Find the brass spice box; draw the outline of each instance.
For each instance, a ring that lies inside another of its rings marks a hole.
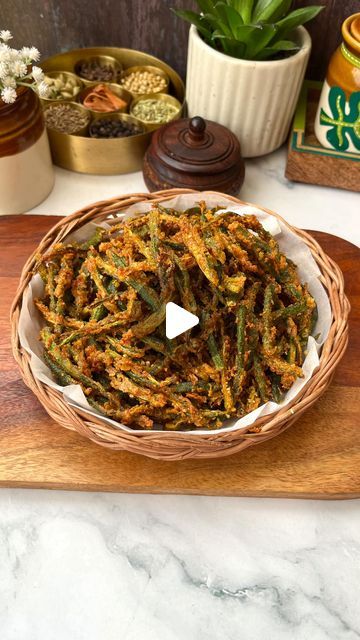
[[[49,139],[54,163],[66,169],[82,173],[109,175],[128,173],[141,170],[145,152],[151,140],[152,132],[148,131],[142,134],[122,138],[104,139],[99,139],[67,134],[48,129]],[[185,88],[180,76],[168,65],[155,57],[136,50],[114,47],[94,47],[88,48],[76,49],[50,57],[41,64],[45,73],[52,71],[69,71],[74,72],[74,67],[78,61],[88,57],[106,55],[111,56],[119,61],[125,70],[130,67],[148,65],[162,69],[170,78],[169,94],[177,98],[182,106],[182,110],[179,114],[179,118],[184,108]]]

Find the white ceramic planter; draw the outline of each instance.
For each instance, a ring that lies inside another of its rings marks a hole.
[[[205,43],[193,25],[190,27],[187,72],[187,81],[186,98],[190,117],[198,115],[217,122],[228,127],[239,139],[244,157],[262,156],[278,148],[286,139],[299,95],[311,49],[311,38],[304,27],[299,27],[296,31],[297,40],[301,48],[296,54],[280,60],[272,61],[250,61],[233,58],[217,51]]]

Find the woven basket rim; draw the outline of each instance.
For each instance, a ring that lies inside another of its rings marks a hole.
[[[291,225],[278,214],[264,207],[215,191],[200,192],[192,189],[173,189],[151,193],[135,193],[97,202],[81,209],[59,220],[46,234],[26,262],[21,273],[19,284],[10,312],[13,354],[19,366],[24,381],[32,390],[51,417],[66,428],[74,430],[100,445],[117,450],[126,450],[159,459],[176,460],[190,458],[203,458],[220,457],[237,452],[277,435],[290,426],[325,391],[331,380],[334,370],[344,353],[348,342],[348,317],[350,305],[344,291],[344,280],[340,268],[323,250],[317,241],[308,233]],[[30,357],[19,343],[18,324],[23,294],[31,278],[36,255],[46,252],[55,243],[61,241],[69,234],[90,221],[99,221],[119,213],[134,204],[146,201],[151,202],[164,201],[180,194],[199,194],[199,200],[211,195],[224,197],[236,204],[253,206],[275,217],[307,244],[321,272],[321,281],[328,295],[332,311],[332,322],[329,334],[322,347],[319,366],[304,387],[287,406],[269,415],[258,418],[250,429],[242,426],[233,431],[218,430],[204,434],[181,431],[125,431],[121,426],[113,427],[81,410],[67,404],[61,393],[49,387],[34,377],[30,367]]]

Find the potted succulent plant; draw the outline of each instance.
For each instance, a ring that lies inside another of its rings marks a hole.
[[[0,215],[21,213],[34,207],[48,195],[54,185],[54,173],[46,130],[44,124],[41,105],[39,97],[47,97],[48,89],[42,70],[34,64],[41,56],[35,47],[24,47],[19,50],[11,48],[8,43],[13,38],[9,30],[0,30],[0,197]]]
[[[297,101],[311,49],[311,39],[303,24],[316,16],[323,7],[315,6],[301,8],[291,11],[292,0],[228,0],[224,2],[216,0],[196,0],[201,13],[185,10],[175,10],[176,15],[191,23],[188,54],[186,98],[190,117],[197,115],[216,121],[230,128],[240,140],[243,156],[248,157],[264,155],[279,147],[286,138]]]

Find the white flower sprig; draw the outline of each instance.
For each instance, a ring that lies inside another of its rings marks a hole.
[[[33,47],[24,47],[19,50],[11,48],[7,43],[12,39],[12,35],[10,31],[6,30],[0,30],[0,96],[3,102],[9,104],[14,103],[17,97],[16,87],[21,86],[26,86],[36,91],[40,97],[47,97],[49,92],[49,88],[44,78],[44,74],[40,67],[32,64],[40,59],[40,54],[37,48]]]

